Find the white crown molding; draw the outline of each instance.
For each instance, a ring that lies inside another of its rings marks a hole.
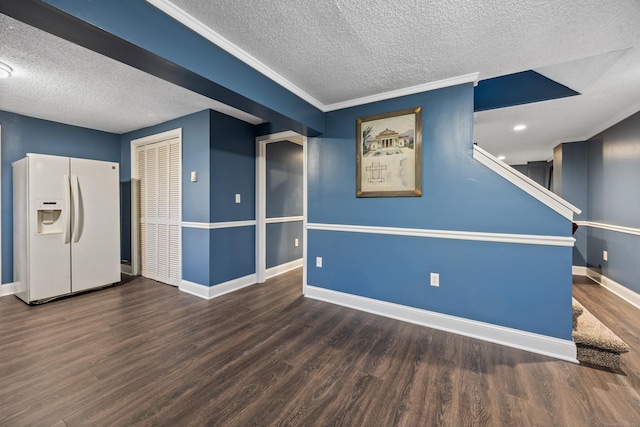
[[[430,238],[477,241],[508,243],[553,246],[562,246],[571,247],[574,245],[575,239],[571,237],[516,234],[478,232],[464,231],[441,230],[406,228],[348,225],[338,224],[329,224],[307,223],[307,229],[314,230],[333,231],[363,233]]]
[[[581,210],[524,175],[476,145],[473,145],[473,158],[477,160],[484,165],[544,204],[572,222],[574,213],[580,214]]]
[[[321,102],[287,79],[209,27],[169,1],[165,0],[145,0],[149,3],[217,46],[275,82],[323,112],[333,111],[340,109],[384,100],[466,83],[478,83],[479,73],[473,73],[449,78],[401,89],[332,104],[326,105]]]
[[[266,218],[265,221],[266,224],[275,223],[294,222],[303,221],[304,217],[302,216],[293,216],[289,217],[278,217]]]
[[[212,223],[190,222],[181,221],[181,226],[185,228],[208,229],[214,229],[231,228],[252,226],[256,226],[256,220],[247,220],[243,221],[238,221],[218,222]]]
[[[477,84],[479,73],[472,73],[470,74],[462,75],[427,83],[396,90],[386,92],[345,101],[324,106],[324,111],[327,112],[355,106],[382,101],[390,99],[443,88],[468,83],[472,83]]]
[[[15,285],[14,283],[8,283],[0,285],[0,297],[11,295],[15,294],[16,290]]]
[[[166,0],[145,0],[149,3],[187,27],[238,59],[285,88],[317,108],[324,111],[324,105],[313,97],[257,59],[222,36],[177,6]]]
[[[598,283],[614,294],[628,302],[640,310],[640,295],[632,290],[603,275],[600,274],[590,268],[586,268],[586,276]]]
[[[303,259],[302,258],[295,260],[266,269],[265,278],[268,279],[290,271],[303,266]]]
[[[205,299],[212,299],[257,283],[256,282],[256,274],[251,274],[249,275],[211,286],[207,286],[200,284],[183,280],[180,281],[179,289],[184,292]]]
[[[367,312],[386,317],[490,342],[544,355],[571,362],[577,364],[575,342],[519,330],[463,318],[411,307],[368,298],[312,286],[307,286],[305,296],[311,298]]]
[[[640,229],[636,228],[620,226],[610,224],[588,221],[575,221],[576,224],[580,226],[584,226],[618,232],[627,234],[636,235],[640,235]]]

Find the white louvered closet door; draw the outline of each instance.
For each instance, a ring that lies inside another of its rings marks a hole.
[[[140,232],[141,266],[143,276],[172,285],[178,286],[181,275],[181,224],[181,148],[179,138],[169,140],[137,147],[137,156],[138,178],[140,182],[140,219],[139,228]]]

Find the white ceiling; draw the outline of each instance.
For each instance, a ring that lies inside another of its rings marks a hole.
[[[7,63],[14,69],[11,78],[0,79],[0,110],[119,134],[157,124],[192,113],[210,108],[255,124],[262,123],[261,119],[177,86],[40,30],[0,14],[0,61]]]
[[[489,0],[479,1],[441,0],[436,2],[415,0],[316,0],[308,3],[297,0],[256,0],[249,2],[233,0],[147,0],[321,108],[327,111],[352,100],[476,72],[483,79],[533,69],[583,94],[579,96],[476,113],[474,142],[496,155],[504,154],[510,164],[552,158],[552,148],[560,142],[583,140],[640,109],[640,2],[636,0],[597,1],[593,0],[556,1]],[[55,91],[45,92],[51,83],[38,83],[38,74],[15,94],[11,106],[24,97],[23,115],[39,103],[47,103],[43,114],[59,114],[50,119],[65,122],[85,116],[83,126],[114,131],[121,124],[129,131],[144,114],[159,122],[183,114],[169,105],[176,104],[189,112],[211,107],[206,99],[75,46],[46,45],[56,42],[52,36],[25,35],[20,37],[7,30],[5,16],[0,22],[0,60],[26,72],[46,59],[55,66]],[[79,60],[86,65],[74,74],[66,65],[79,55],[93,55],[92,61]],[[101,92],[65,100],[69,93],[90,91],[97,81],[106,80]],[[5,54],[13,36],[23,44],[13,48],[23,52],[38,48],[35,54]],[[0,81],[0,110],[17,111],[4,102],[6,83]],[[514,134],[512,127],[519,122],[529,125],[525,131]],[[56,81],[69,74],[73,83]],[[32,92],[38,93],[37,102],[26,98]],[[22,60],[31,59],[23,69]]]

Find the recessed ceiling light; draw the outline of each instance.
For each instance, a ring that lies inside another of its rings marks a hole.
[[[10,66],[2,62],[0,62],[0,78],[6,78],[10,77],[13,70]]]
[[[525,129],[526,129],[527,126],[523,124],[519,124],[515,126],[514,126],[513,130],[516,131],[521,131]]]
[[[506,159],[506,156],[502,155],[501,155],[497,157],[497,159],[502,161]]]

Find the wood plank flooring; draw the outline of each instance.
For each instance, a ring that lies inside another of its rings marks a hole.
[[[312,426],[342,425],[347,426],[640,426],[640,339],[638,335],[640,312],[602,288],[579,279],[573,290],[579,301],[630,345],[633,351],[623,356],[622,372],[595,369],[377,316],[301,297],[301,269],[260,284],[208,301],[144,278],[123,285],[30,308],[13,296],[0,298],[0,426],[244,426],[259,425]]]

